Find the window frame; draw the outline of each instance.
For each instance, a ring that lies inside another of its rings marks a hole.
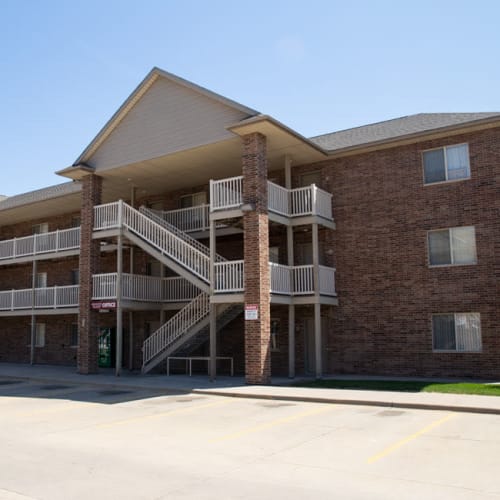
[[[299,174],[299,188],[302,187],[308,187],[312,185],[314,185],[319,188],[321,188],[322,173],[321,169],[317,169],[309,172],[306,172]],[[312,183],[304,184],[304,180],[303,179],[308,176],[312,176],[315,175],[319,176],[318,182],[316,183]]]
[[[471,170],[470,155],[469,144],[466,142],[462,143],[454,144],[449,145],[426,149],[421,151],[421,161],[422,169],[423,185],[426,186],[444,184],[463,181],[471,179]],[[448,166],[448,161],[446,151],[449,148],[459,147],[460,146],[466,146],[467,150],[468,166],[468,176],[455,179],[449,179]],[[443,150],[445,174],[446,179],[441,181],[430,182],[426,182],[425,173],[425,169],[424,154],[432,151],[436,151],[438,150]]]
[[[474,224],[469,226],[460,226],[444,228],[428,230],[426,235],[427,243],[427,260],[429,268],[456,267],[461,266],[466,266],[477,265],[478,263],[476,231]],[[464,228],[472,228],[474,236],[474,251],[475,257],[473,262],[459,263],[453,263],[453,239],[451,236],[451,231],[454,229],[462,229]],[[451,262],[444,264],[432,264],[431,262],[430,233],[437,232],[441,232],[446,230],[448,233],[450,252],[450,256]]]
[[[280,347],[279,340],[281,328],[281,322],[280,318],[271,318],[270,323],[270,352],[280,352]],[[273,330],[273,325],[277,326],[276,330]]]
[[[469,311],[465,312],[458,312],[436,313],[432,313],[430,317],[431,331],[431,340],[432,352],[438,354],[444,353],[465,354],[479,354],[483,352],[482,332],[481,315],[482,314],[478,312]],[[457,345],[456,328],[456,315],[471,315],[474,314],[478,315],[479,319],[479,333],[480,349],[476,350],[440,349],[434,349],[434,324],[433,320],[435,316],[453,316],[454,326],[455,341],[455,345]]]
[[[76,322],[72,322],[70,325],[70,336],[69,347],[74,348],[78,348],[79,346],[79,324]],[[76,337],[76,343],[73,342]]]
[[[44,348],[46,345],[46,323],[36,322],[35,325],[35,330],[34,343],[33,348]],[[31,346],[32,325],[29,325],[28,332],[28,347],[32,347]],[[40,338],[44,342],[39,342]]]

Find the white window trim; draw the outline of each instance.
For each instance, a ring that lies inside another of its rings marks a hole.
[[[483,352],[482,331],[481,314],[476,311],[467,311],[463,312],[451,312],[435,313],[431,314],[430,320],[431,336],[431,340],[432,352],[439,354],[443,353],[464,354],[480,354]],[[436,349],[433,347],[434,343],[433,316],[447,315],[445,316],[454,315],[454,321],[456,322],[455,317],[461,314],[465,315],[468,314],[478,314],[479,316],[481,349],[473,351],[443,349]]]
[[[468,143],[461,143],[455,144],[422,150],[421,153],[421,159],[423,182],[423,186],[430,186],[465,181],[471,179],[471,173],[470,156],[469,147]],[[447,158],[446,149],[453,147],[457,147],[460,146],[466,146],[468,155],[469,165],[469,176],[456,179],[448,179],[448,162]],[[424,153],[438,150],[443,148],[444,152],[444,161],[445,175],[446,179],[442,181],[430,182],[426,182],[425,177],[425,172]]]
[[[428,230],[426,235],[427,241],[427,255],[428,267],[431,268],[457,267],[477,265],[478,263],[477,251],[476,236],[475,226],[455,226],[457,227],[442,228],[438,229]],[[429,233],[443,231],[447,230],[449,235],[450,253],[451,260],[453,257],[453,240],[450,236],[450,231],[454,229],[466,228],[471,227],[474,229],[475,256],[474,262],[462,263],[454,263],[452,262],[448,264],[431,264],[431,256],[429,240]]]
[[[272,325],[273,320],[274,321],[278,323],[278,331],[276,336],[274,336],[275,344],[274,346],[273,344],[273,340],[272,331],[270,332],[271,334],[271,339],[270,351],[273,352],[280,352],[281,350],[279,344],[279,335],[281,328],[281,322],[280,318],[271,318],[271,320],[270,324]]]

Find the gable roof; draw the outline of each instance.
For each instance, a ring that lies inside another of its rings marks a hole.
[[[326,134],[310,138],[311,141],[325,149],[332,152],[391,140],[457,126],[495,119],[500,119],[500,112],[480,112],[478,113],[422,113],[389,120]]]
[[[259,114],[259,112],[234,101],[223,96],[159,68],[154,67],[113,115],[99,132],[96,136],[75,161],[72,166],[84,164],[89,157],[93,154],[120,123],[135,105],[158,78],[164,78],[228,106],[242,112],[248,116],[254,116]]]

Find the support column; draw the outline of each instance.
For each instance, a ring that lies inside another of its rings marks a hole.
[[[35,362],[35,355],[36,333],[36,321],[35,308],[36,294],[35,289],[37,282],[37,262],[38,261],[34,260],[32,266],[32,306],[31,325],[30,348],[30,363],[32,366]]]
[[[314,223],[312,226],[312,248],[313,266],[314,288],[315,292],[314,315],[314,323],[315,367],[315,374],[316,378],[322,378],[322,343],[321,320],[320,288],[319,269],[319,235],[318,224]]]
[[[216,377],[217,338],[217,332],[216,321],[217,315],[216,304],[210,303],[209,329],[210,327],[209,334],[209,376],[211,381],[215,381]],[[215,220],[210,219],[209,226],[209,237],[210,259],[210,288],[211,290],[210,299],[212,299],[214,293],[215,279],[215,266],[216,244]]]
[[[252,305],[257,306],[257,319],[245,320],[245,366],[246,382],[252,384],[264,384],[269,382],[271,373],[270,344],[270,283],[269,260],[269,229],[267,199],[267,160],[266,137],[259,133],[252,133],[242,137],[243,147],[243,204],[253,207],[251,211],[246,212],[243,217],[244,227],[244,255],[245,267],[244,278],[245,290],[244,294],[245,306]]]
[[[123,363],[122,357],[123,351],[123,318],[122,295],[123,259],[123,237],[121,231],[117,239],[117,269],[116,292],[116,334],[115,375],[120,377]]]
[[[78,372],[82,374],[96,373],[98,369],[98,312],[91,310],[92,286],[92,276],[98,272],[100,253],[99,241],[92,239],[94,220],[94,206],[101,204],[102,188],[102,178],[91,174],[82,179],[82,200],[79,275],[80,279],[79,302],[79,337],[78,360]]]
[[[288,340],[289,368],[288,370],[289,378],[295,378],[295,307],[292,303],[288,307]],[[291,225],[287,225],[286,229],[287,239],[287,262],[288,266],[294,266],[294,247],[293,228]],[[292,188],[291,171],[291,160],[289,156],[285,156],[285,187],[290,190]]]

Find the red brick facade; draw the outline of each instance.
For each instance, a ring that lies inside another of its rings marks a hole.
[[[333,194],[333,212],[338,229],[320,228],[320,264],[335,267],[339,306],[322,306],[324,373],[355,373],[391,375],[471,377],[497,378],[500,374],[499,306],[500,288],[500,127],[486,130],[334,158],[319,163],[293,166],[293,187],[298,186],[301,173],[321,171],[321,188]],[[258,305],[258,321],[244,321],[242,315],[218,334],[218,355],[235,357],[235,373],[244,374],[248,383],[267,383],[272,375],[286,375],[288,367],[288,309],[286,305],[270,305],[269,246],[278,246],[280,263],[286,263],[286,236],[284,226],[269,224],[267,210],[267,139],[256,132],[243,137],[244,202],[249,210],[243,215],[243,234],[217,237],[217,251],[228,259],[245,259],[245,305]],[[116,271],[116,253],[101,253],[98,240],[92,240],[93,206],[101,202],[102,179],[90,174],[82,181],[81,256],[38,262],[37,272],[47,272],[48,286],[72,284],[73,270],[80,269],[80,316],[63,314],[36,318],[47,325],[45,346],[35,348],[35,363],[74,364],[80,373],[94,373],[97,369],[97,338],[100,327],[116,325],[115,313],[99,314],[90,310],[93,273]],[[432,346],[432,314],[462,312],[480,312],[482,352],[434,352]],[[427,232],[431,230],[474,225],[476,234],[477,264],[456,266],[428,267]],[[471,178],[452,182],[423,185],[422,150],[467,142],[469,147]],[[0,333],[0,361],[29,362],[29,342],[30,316],[2,317]],[[295,343],[296,374],[310,373],[312,347],[310,330],[314,317],[312,304],[296,306]],[[160,320],[160,311],[135,311],[133,329],[128,321],[128,312],[124,316],[124,367],[129,366],[129,334],[133,330],[133,369],[141,369],[141,345],[147,333],[146,323]],[[0,290],[31,288],[32,263],[0,267]],[[208,190],[204,185],[140,199],[137,204],[161,200],[166,210],[179,208],[178,196]],[[47,220],[41,220],[0,227],[0,239],[31,235],[33,224]],[[70,227],[76,214],[66,214],[48,219],[50,231]],[[146,275],[149,256],[137,248],[134,252],[134,273]],[[311,241],[310,227],[303,227],[293,233],[296,248]],[[71,331],[75,322],[79,325],[80,347],[70,346]],[[276,339],[271,343],[271,320],[278,323]],[[129,252],[124,252],[124,271],[129,269]],[[272,171],[273,179],[283,180],[283,171]]]

